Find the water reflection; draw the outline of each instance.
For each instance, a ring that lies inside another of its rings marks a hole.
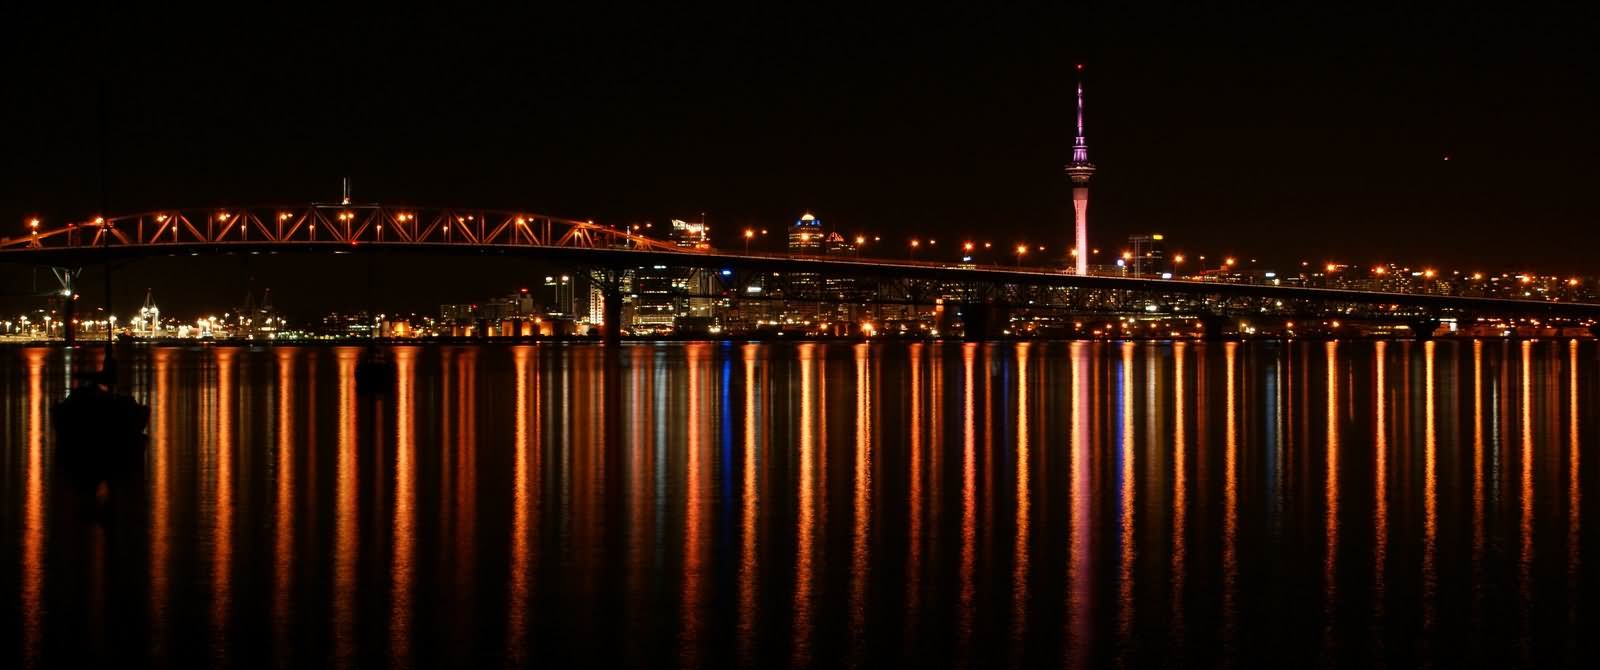
[[[1015,453],[1015,506],[1012,583],[1011,664],[1014,668],[1021,663],[1028,621],[1031,523],[1032,494],[1030,489],[1031,475],[1029,435],[1033,426],[1029,418],[1030,399],[1029,394],[1030,342],[1018,343],[1016,350],[1017,388],[1015,427],[1016,438]]]
[[[530,574],[533,558],[531,517],[537,513],[538,502],[537,481],[533,477],[534,461],[539,458],[541,450],[530,445],[530,437],[535,419],[530,415],[538,394],[531,389],[531,346],[518,346],[513,349],[514,387],[513,457],[514,461],[512,477],[514,489],[511,498],[512,515],[510,544],[511,554],[508,576],[507,636],[507,659],[514,664],[524,664],[527,659],[526,638],[530,591]]]
[[[45,579],[44,550],[45,520],[45,423],[44,408],[46,400],[43,378],[47,351],[29,348],[24,353],[26,365],[27,393],[23,514],[21,561],[22,659],[26,667],[38,665],[40,651],[43,604],[42,599]]]
[[[357,493],[358,485],[356,430],[357,421],[354,372],[360,350],[342,347],[334,352],[337,359],[337,376],[336,380],[338,404],[337,423],[334,576],[333,616],[335,661],[340,668],[353,666],[356,650],[356,612],[355,591],[360,529],[358,525]]]
[[[235,393],[234,370],[235,349],[219,348],[214,351],[215,381],[211,398],[214,404],[203,416],[215,416],[215,423],[211,426],[213,438],[209,455],[211,459],[209,473],[212,478],[210,540],[212,549],[211,564],[211,608],[210,615],[213,661],[219,665],[226,664],[228,657],[228,630],[232,597],[231,571],[233,559],[234,428]]]
[[[1593,444],[1596,345],[1568,342],[1341,343],[705,343],[628,346],[614,359],[587,345],[396,348],[397,381],[384,395],[357,394],[354,347],[131,349],[134,390],[154,406],[142,495],[99,503],[52,476],[48,404],[63,391],[66,352],[38,348],[0,352],[7,430],[2,564],[14,566],[4,640],[10,666],[54,668],[125,660],[129,665],[436,666],[826,667],[1123,665],[1576,665],[1593,655],[1592,568],[1582,560],[1586,444]]]
[[[276,421],[273,425],[276,435],[274,471],[276,479],[274,521],[274,580],[273,621],[276,651],[280,652],[279,666],[289,667],[289,629],[292,618],[292,578],[294,570],[294,537],[296,526],[294,502],[296,494],[294,475],[294,442],[292,428],[295,424],[294,411],[294,363],[298,354],[293,348],[278,351],[277,368]],[[157,376],[161,375],[163,364],[157,359]],[[166,491],[160,490],[155,495],[165,497]],[[163,455],[166,449],[163,445],[157,448]],[[157,489],[166,489],[164,483],[158,485]],[[164,479],[164,474],[158,474],[158,479]]]
[[[815,482],[816,475],[817,439],[815,427],[819,421],[814,399],[817,394],[815,375],[817,363],[817,344],[805,343],[798,346],[799,386],[798,447],[799,474],[797,478],[798,516],[796,527],[796,557],[792,608],[793,618],[792,665],[797,666],[808,666],[811,660],[811,652],[814,542],[816,537],[817,509]]]

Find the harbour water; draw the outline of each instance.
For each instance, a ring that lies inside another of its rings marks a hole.
[[[97,368],[97,350],[0,349],[0,600],[0,646],[10,667],[63,667],[75,664],[240,667],[886,667],[1439,665],[1559,665],[1593,660],[1600,558],[1600,452],[1600,353],[1592,340],[1432,342],[939,342],[635,343],[613,353],[589,344],[393,347],[397,381],[386,395],[357,393],[357,347],[135,347],[121,353],[122,386],[153,407],[144,471],[96,488],[59,473],[49,415],[75,369]]]

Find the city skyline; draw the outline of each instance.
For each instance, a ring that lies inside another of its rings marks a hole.
[[[1059,228],[1072,214],[1071,190],[1056,170],[1071,157],[1075,63],[1087,63],[1097,147],[1093,245],[1155,231],[1281,262],[1305,258],[1398,259],[1421,265],[1584,272],[1582,251],[1539,241],[1576,235],[1593,221],[1593,206],[1580,194],[1593,169],[1577,158],[1596,145],[1594,131],[1561,120],[1583,118],[1595,103],[1568,53],[1558,15],[1506,21],[1492,12],[1321,15],[1293,20],[1281,36],[1268,31],[1273,14],[1087,11],[930,14],[901,25],[870,14],[845,23],[752,16],[750,28],[815,36],[823,46],[798,53],[741,36],[724,22],[684,27],[684,43],[626,24],[595,36],[594,61],[578,63],[560,34],[542,59],[470,50],[434,58],[400,47],[457,27],[497,31],[488,17],[458,17],[430,29],[409,21],[363,27],[357,16],[325,16],[302,35],[275,18],[229,27],[213,63],[157,48],[131,49],[132,64],[97,61],[92,49],[42,50],[60,28],[46,16],[24,16],[40,29],[7,48],[55,55],[19,61],[27,97],[16,110],[15,178],[0,187],[0,225],[17,226],[33,215],[57,221],[164,207],[332,197],[339,177],[350,176],[364,200],[426,204],[479,203],[523,207],[622,225],[706,213],[722,232],[780,223],[809,208],[843,229],[898,236],[1004,228],[1011,236],[1060,248]],[[105,194],[100,194],[94,91],[105,80]],[[388,91],[394,76],[363,50],[390,53],[417,72],[400,93]],[[298,81],[328,83],[329,97],[315,105],[288,104]],[[145,17],[112,15],[131,27],[106,36],[108,45],[127,46]],[[334,34],[343,46],[313,59],[304,49]],[[731,73],[717,66],[716,55],[737,53],[751,62]],[[941,53],[971,18],[969,46]],[[550,96],[578,101],[557,111],[536,102]],[[1280,48],[1269,62],[1244,37]],[[1539,233],[1488,242],[1507,227]],[[1416,99],[1396,95],[1419,84],[1434,95]],[[274,34],[274,49],[252,46],[251,36]],[[469,81],[451,84],[443,72],[472,71]],[[202,30],[206,21],[190,17],[172,25]],[[571,16],[573,35],[595,22]],[[667,15],[664,29],[697,22]],[[1283,44],[1298,29],[1306,44]]]

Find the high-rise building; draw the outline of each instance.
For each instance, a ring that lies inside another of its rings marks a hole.
[[[702,214],[701,220],[696,223],[675,219],[671,220],[671,226],[669,234],[669,238],[676,246],[702,250],[710,248],[709,239],[709,229]]]
[[[805,213],[789,228],[788,237],[788,250],[792,253],[804,253],[809,254],[816,253],[822,250],[824,246],[824,236],[822,222],[810,213]]]
[[[816,273],[789,273],[783,287],[786,306],[786,318],[802,321],[810,321],[820,312],[819,294],[823,288]],[[792,253],[813,255],[823,253],[825,236],[822,221],[807,211],[788,229],[788,251]]]
[[[571,275],[553,275],[544,277],[544,284],[541,298],[547,315],[553,317],[575,317],[577,312],[575,283]]]
[[[679,285],[680,273],[664,265],[655,265],[638,269],[634,277],[634,307],[632,325],[636,332],[667,332],[681,310],[681,299],[684,292]]]
[[[1155,276],[1165,271],[1164,242],[1164,235],[1158,233],[1146,235],[1131,235],[1128,239],[1131,256],[1128,260],[1128,273],[1133,276]]]
[[[1075,270],[1078,275],[1088,274],[1089,247],[1087,229],[1087,218],[1088,196],[1090,179],[1095,171],[1094,165],[1089,161],[1084,128],[1084,96],[1082,78],[1083,65],[1076,66],[1079,75],[1076,92],[1076,132],[1071,162],[1065,167],[1073,185],[1073,198],[1075,218]]]

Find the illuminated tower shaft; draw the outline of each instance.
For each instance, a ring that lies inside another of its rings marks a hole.
[[[1087,264],[1090,253],[1087,230],[1087,215],[1089,183],[1095,168],[1088,158],[1084,127],[1084,96],[1081,75],[1083,65],[1076,66],[1080,74],[1076,91],[1076,132],[1071,161],[1065,167],[1073,185],[1073,198],[1075,214],[1075,272],[1080,275],[1087,275]]]

